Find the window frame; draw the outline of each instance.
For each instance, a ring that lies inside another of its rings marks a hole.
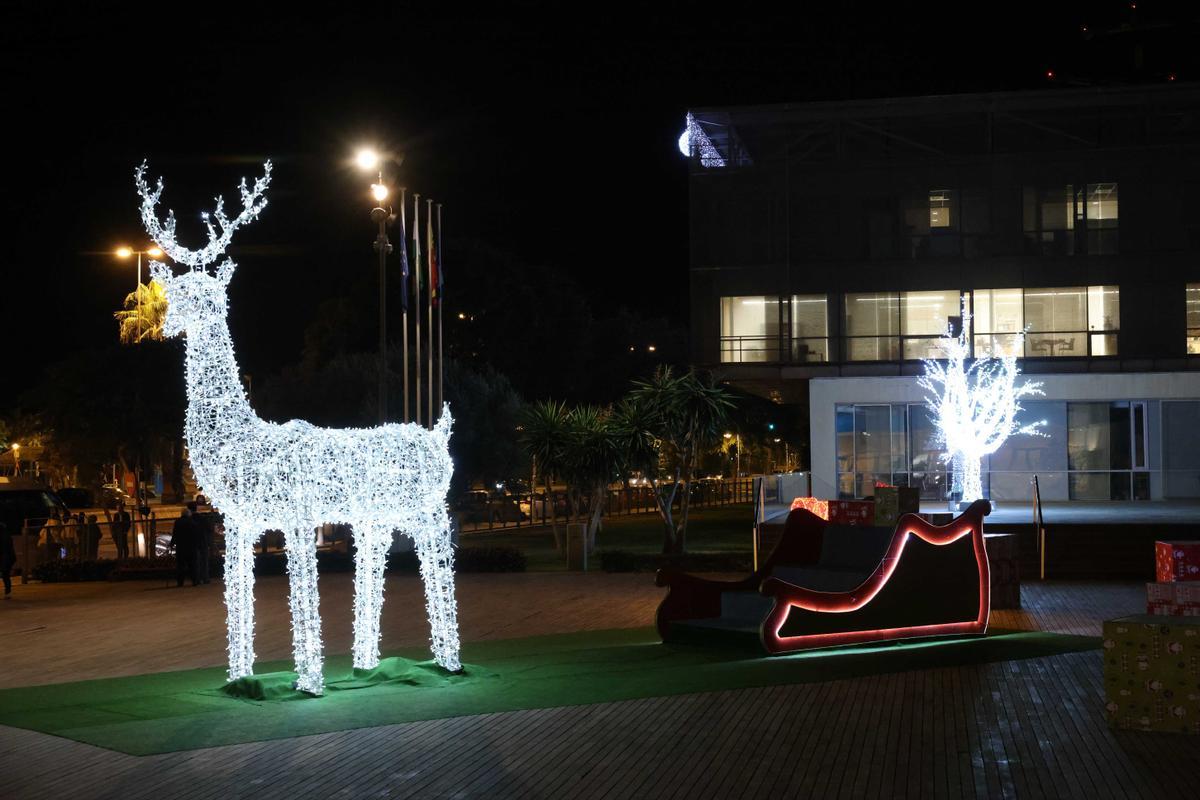
[[[1120,255],[1120,221],[1119,180],[1101,180],[1081,181],[1072,180],[1064,183],[1039,183],[1023,186],[1023,210],[1022,227],[1026,254],[1040,256]],[[1047,192],[1060,186],[1066,199],[1064,228],[1048,227],[1044,223]],[[1111,186],[1117,213],[1115,217],[1091,216],[1088,212],[1093,190],[1105,186]],[[1107,231],[1111,232],[1109,238],[1113,239],[1111,247],[1099,246]],[[1033,200],[1032,207],[1028,199],[1031,192]],[[1056,244],[1060,234],[1063,245]],[[1033,223],[1028,219],[1032,211]],[[1103,224],[1111,219],[1112,224]]]

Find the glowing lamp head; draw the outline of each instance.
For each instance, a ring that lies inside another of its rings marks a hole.
[[[371,193],[376,202],[382,203],[388,197],[389,191],[386,185],[379,183],[371,184]]]
[[[152,258],[161,258],[164,254],[162,250],[156,246],[149,248],[145,253]]]
[[[686,157],[691,157],[691,146],[690,133],[689,129],[685,127],[684,131],[680,135],[678,141],[678,147],[682,155]]]
[[[377,152],[370,148],[362,148],[355,154],[355,163],[358,168],[365,171],[369,171],[377,169],[380,162],[380,158]]]
[[[120,258],[129,258],[133,253],[132,249],[128,247],[120,247],[115,251],[115,255]]]

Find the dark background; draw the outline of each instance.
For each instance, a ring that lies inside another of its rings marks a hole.
[[[445,204],[447,310],[508,319],[487,331],[490,347],[499,348],[520,321],[496,313],[520,295],[534,308],[583,299],[575,314],[616,319],[617,329],[687,327],[687,165],[676,145],[688,107],[979,91],[1196,79],[1195,15],[1161,3],[960,3],[951,5],[854,3],[770,5],[503,4],[432,11],[429,4],[333,4],[314,10],[166,4],[144,7],[19,2],[4,9],[3,46],[7,142],[0,290],[6,324],[0,412],[49,364],[85,347],[117,338],[113,313],[134,284],[134,263],[110,255],[117,245],[144,246],[131,172],[144,157],[168,181],[163,206],[176,208],[185,242],[202,243],[198,214],[219,191],[233,202],[238,177],[257,174],[265,157],[277,164],[268,207],[258,222],[238,234],[232,254],[241,265],[231,287],[231,325],[243,370],[269,376],[300,359],[307,330],[325,300],[349,298],[364,345],[374,335],[376,270],[365,178],[346,163],[359,144],[379,144],[405,154],[396,181]],[[526,394],[551,393],[553,383],[518,383]]]

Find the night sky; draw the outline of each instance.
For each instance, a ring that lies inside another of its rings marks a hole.
[[[269,206],[258,222],[238,234],[232,254],[240,265],[231,289],[233,328],[243,369],[269,374],[298,359],[304,331],[320,302],[375,274],[366,180],[345,163],[357,145],[375,142],[405,153],[397,181],[444,204],[447,243],[485,247],[572,276],[600,316],[619,305],[687,325],[687,178],[676,143],[688,107],[1031,88],[1127,81],[1193,80],[1196,24],[1153,2],[1080,4],[962,3],[912,12],[904,4],[790,4],[791,12],[753,11],[750,4],[683,4],[660,10],[657,4],[491,4],[482,12],[429,11],[434,4],[329,4],[317,15],[296,4],[274,13],[189,3],[185,16],[165,2],[139,10],[20,2],[6,5],[2,36],[9,163],[5,182],[2,284],[7,333],[0,412],[41,367],[84,345],[116,337],[113,313],[134,284],[134,266],[108,254],[119,244],[143,245],[131,172],[145,156],[168,183],[164,202],[181,216],[181,236],[202,243],[198,214],[218,191],[235,201],[237,180],[268,156],[277,164]],[[472,280],[470,258],[447,263],[449,301],[458,282]]]

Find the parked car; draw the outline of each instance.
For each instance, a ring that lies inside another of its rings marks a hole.
[[[27,520],[29,525],[39,527],[44,524],[51,511],[62,513],[69,511],[67,507],[56,494],[47,488],[33,481],[20,478],[0,478],[0,519],[7,527],[10,534],[19,534]]]
[[[106,509],[115,509],[119,503],[124,503],[127,509],[131,509],[137,506],[134,499],[125,492],[119,485],[110,483],[102,486],[99,495],[100,506]]]
[[[68,487],[57,490],[56,494],[61,501],[70,509],[85,509],[95,507],[93,491],[80,487]]]
[[[511,522],[528,520],[528,516],[519,506],[516,497],[505,495],[491,495],[485,491],[480,490],[463,493],[452,508],[459,513],[461,521],[465,523],[496,522]]]

